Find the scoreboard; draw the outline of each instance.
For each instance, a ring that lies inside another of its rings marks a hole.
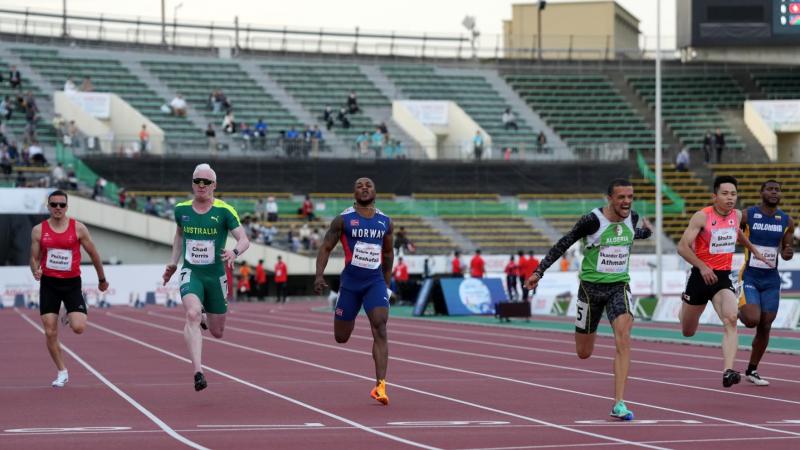
[[[676,4],[677,44],[679,48],[692,47],[779,46],[791,46],[800,44],[800,0],[677,0]]]

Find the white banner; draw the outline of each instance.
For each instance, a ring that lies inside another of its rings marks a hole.
[[[795,329],[800,319],[800,300],[794,299],[783,299],[780,301],[778,313],[775,320],[772,325],[772,328],[790,329]],[[680,296],[674,297],[664,297],[656,306],[652,319],[652,321],[678,323],[679,321],[678,316],[682,303]],[[699,324],[721,326],[722,324],[712,305],[709,301],[699,320]],[[738,322],[739,327],[745,327],[740,320]]]
[[[111,96],[106,93],[82,92],[70,92],[66,94],[70,100],[86,112],[96,118],[101,119],[109,119],[110,117]]]
[[[761,116],[764,121],[771,127],[773,131],[784,132],[793,132],[800,131],[800,100],[750,100],[746,102],[751,105]]]
[[[92,265],[81,265],[81,271],[82,283],[84,295],[90,306],[94,306],[101,297],[113,305],[129,305],[136,301],[146,302],[149,298],[159,304],[164,304],[168,297],[176,301],[180,302],[179,285],[179,273],[174,274],[168,286],[162,286],[162,277],[165,265],[108,265],[104,266],[106,278],[110,285],[108,290],[104,293],[99,292],[96,273]],[[31,302],[38,303],[39,287],[39,282],[35,281],[28,267],[13,266],[15,267],[0,267],[0,302],[6,307],[14,306],[15,301],[22,300],[26,304]]]
[[[444,126],[448,125],[448,103],[444,101],[399,101],[417,120],[426,125],[437,125]]]
[[[47,196],[52,190],[48,189],[32,188],[0,188],[0,198],[3,198],[0,202],[0,214],[49,214],[46,206]]]

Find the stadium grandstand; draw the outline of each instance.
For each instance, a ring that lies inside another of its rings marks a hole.
[[[653,235],[632,245],[629,264],[633,314],[653,328],[642,339],[687,342],[678,331],[651,322],[675,322],[689,264],[678,255],[678,245],[694,213],[712,204],[714,178],[726,174],[738,179],[738,209],[759,205],[766,180],[781,182],[781,209],[795,220],[793,247],[800,252],[800,77],[796,47],[800,42],[800,2],[689,0],[677,0],[677,28],[663,50],[642,32],[639,17],[613,0],[514,3],[499,36],[481,36],[473,20],[463,20],[468,33],[412,33],[317,30],[255,24],[184,21],[0,6],[0,320],[10,305],[21,311],[38,303],[38,285],[28,272],[33,227],[49,216],[45,200],[55,188],[69,193],[69,215],[87,226],[106,265],[126,279],[125,287],[107,296],[112,305],[162,307],[180,303],[178,280],[161,282],[161,273],[172,256],[178,204],[193,199],[191,171],[204,162],[213,167],[218,181],[215,195],[234,209],[252,245],[234,267],[232,300],[277,303],[277,290],[265,295],[255,288],[257,264],[274,280],[279,260],[288,266],[288,294],[329,312],[314,290],[318,254],[333,223],[354,205],[353,181],[366,176],[376,183],[375,207],[393,220],[395,263],[403,256],[411,280],[393,279],[389,296],[407,314],[446,315],[451,294],[467,304],[473,288],[494,305],[528,296],[522,280],[534,272],[508,262],[522,253],[540,260],[587,214],[608,204],[609,183],[617,178],[631,181],[635,195],[632,209],[653,225]],[[545,323],[513,322],[521,327],[572,332],[584,246],[577,241],[551,268],[524,308]],[[797,355],[800,305],[800,263],[796,257],[779,265],[788,312],[781,312],[779,351]],[[469,271],[472,255],[481,255],[486,264],[485,284],[447,291],[455,257]],[[342,238],[324,271],[334,288],[351,252]],[[796,30],[781,24],[778,2],[797,5]],[[723,9],[762,8],[761,27]],[[100,303],[99,280],[85,268],[85,292]],[[478,441],[470,448],[532,448],[511,439],[507,443]],[[287,437],[280,448],[322,448],[322,441],[304,446]],[[665,409],[677,426],[696,417]],[[315,327],[297,308],[294,326]],[[745,248],[737,244],[734,265],[744,261]],[[718,322],[703,316],[703,326],[718,327]],[[631,445],[653,447],[638,436]],[[128,322],[144,322],[145,315],[134,315]],[[631,444],[622,438],[611,445]]]

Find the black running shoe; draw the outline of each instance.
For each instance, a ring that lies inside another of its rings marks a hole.
[[[728,388],[735,384],[739,384],[741,377],[740,373],[731,369],[727,369],[723,375],[723,387]]]
[[[207,383],[203,373],[201,372],[196,372],[194,376],[194,387],[196,391],[200,391],[206,388],[207,387]]]

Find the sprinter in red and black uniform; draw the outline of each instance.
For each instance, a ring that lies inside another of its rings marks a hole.
[[[87,227],[74,219],[67,217],[67,193],[57,190],[48,195],[49,218],[33,228],[30,265],[34,278],[40,282],[40,314],[46,337],[47,348],[58,370],[57,378],[51,384],[55,387],[62,387],[68,382],[68,372],[65,367],[58,339],[58,318],[61,302],[65,305],[71,329],[78,335],[84,332],[87,321],[87,307],[82,294],[80,272],[81,244],[90,257],[98,275],[98,288],[105,292],[108,288],[101,259],[90,237]]]

